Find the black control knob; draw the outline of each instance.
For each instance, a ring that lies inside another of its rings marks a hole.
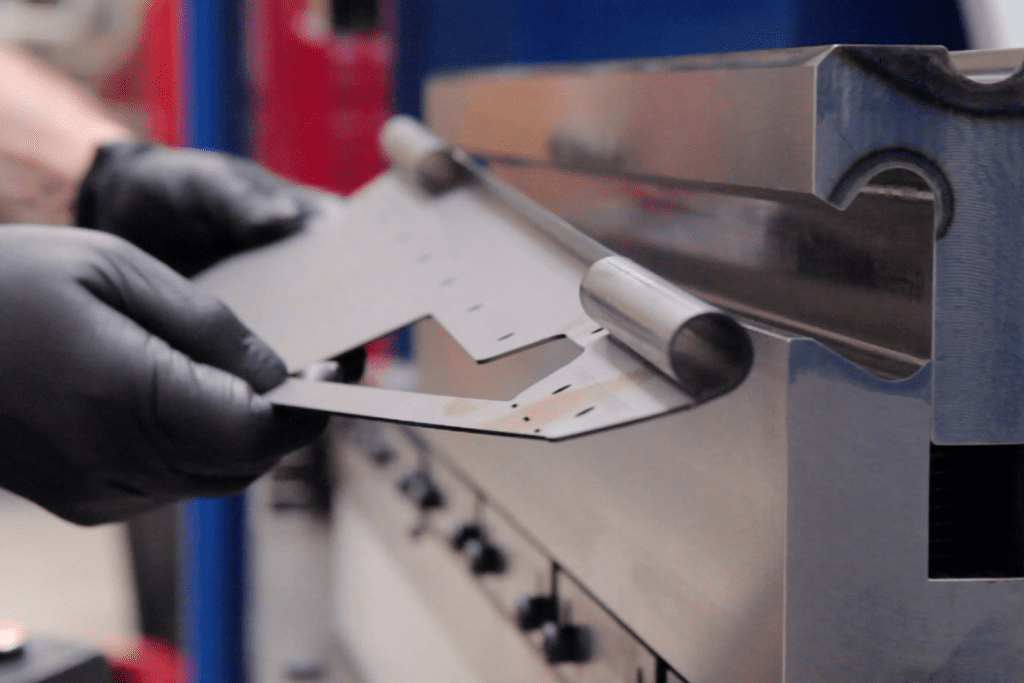
[[[527,595],[520,599],[517,606],[517,624],[521,630],[526,631],[536,630],[548,622],[557,621],[558,613],[558,606],[557,601],[554,597],[548,596]]]
[[[459,524],[453,531],[449,539],[453,549],[460,552],[464,550],[468,542],[472,540],[483,540],[483,531],[479,524],[473,523]]]
[[[464,551],[470,561],[470,568],[473,573],[478,575],[482,574],[501,573],[506,569],[506,558],[499,548],[481,539],[468,539],[464,546]]]
[[[566,662],[581,663],[587,661],[591,655],[591,640],[589,630],[583,626],[549,622],[543,625],[543,648],[546,660],[550,664],[556,664]]]
[[[400,490],[421,508],[425,510],[442,507],[444,503],[443,494],[433,481],[427,472],[421,469],[417,469],[407,474],[400,479],[398,485]]]

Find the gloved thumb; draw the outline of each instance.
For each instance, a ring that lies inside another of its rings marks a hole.
[[[287,376],[283,361],[221,302],[157,260],[125,242],[111,238],[119,247],[110,252],[111,272],[89,279],[87,290],[108,305],[110,320],[97,327],[114,338],[105,341],[130,373],[143,406],[142,420],[150,420],[151,435],[162,451],[177,454],[174,466],[187,473],[223,476],[255,476],[267,468],[277,456],[313,438],[326,425],[326,417],[306,412],[278,410],[259,394],[279,384]]]

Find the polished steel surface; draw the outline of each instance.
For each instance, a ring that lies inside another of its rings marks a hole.
[[[916,212],[925,198],[934,207],[927,235],[916,220],[909,231],[873,233],[867,224],[851,239],[839,217],[820,232],[782,240],[799,249],[779,256],[800,261],[810,252],[811,279],[820,280],[820,300],[833,301],[830,290],[843,289],[843,279],[819,273],[833,264],[812,261],[830,253],[838,255],[837,271],[855,281],[839,298],[889,310],[888,320],[898,319],[904,303],[913,320],[893,323],[900,334],[825,326],[823,334],[850,338],[869,356],[873,345],[907,361],[933,359],[935,372],[932,433],[938,444],[1013,443],[1024,441],[1024,404],[1016,399],[1024,389],[1024,322],[1019,302],[1024,294],[1020,255],[1024,249],[1024,176],[1018,151],[1024,143],[1024,94],[1017,50],[950,55],[942,48],[835,46],[781,52],[692,57],[545,69],[478,72],[436,78],[427,91],[427,121],[442,137],[496,163],[533,164],[622,179],[656,181],[670,188],[771,201],[775,204],[710,202],[712,213],[737,209],[820,214],[829,206],[843,211],[866,197]],[[797,305],[784,307],[781,316],[808,328],[836,321],[813,305],[807,314]],[[752,267],[746,280],[753,289],[770,287],[773,269]],[[757,223],[787,231],[795,227],[771,218]],[[724,295],[736,300],[734,285]]]
[[[1007,49],[971,50],[950,53],[950,59],[957,70],[969,78],[984,83],[994,83],[1005,79],[1013,75],[1024,60],[1024,48],[1010,48]]]
[[[829,683],[1024,680],[1024,627],[1017,616],[1024,607],[1024,578],[997,580],[932,580],[928,574],[930,364],[899,382],[878,378],[816,342],[754,327],[755,363],[747,380],[734,392],[692,410],[555,445],[433,431],[419,432],[428,449],[449,461],[495,505],[499,505],[604,606],[688,680],[711,683]],[[464,383],[472,379],[472,366],[449,362],[449,348],[435,335],[418,337],[423,387],[442,389],[454,374]]]
[[[437,137],[411,117],[400,115],[389,119],[379,132],[380,147],[392,164],[422,174],[421,168],[433,155],[450,153],[451,148],[445,141]]]
[[[425,121],[440,137],[470,152],[600,171],[689,180],[702,183],[803,193],[813,192],[815,65],[830,52],[826,47],[794,50],[562,67],[476,72],[433,78],[425,95]]]
[[[413,118],[405,115],[398,115],[390,118],[379,132],[379,146],[393,166],[404,169],[427,191],[437,193],[449,190],[467,179],[467,169],[457,160],[461,157],[450,145],[433,134]]]
[[[416,120],[406,115],[396,115],[387,121],[380,133],[380,145],[394,168],[402,169],[427,190],[436,193],[441,193],[462,184],[471,184],[539,231],[584,266],[588,266],[601,259],[615,255],[612,251],[504,183],[459,148],[455,148],[435,135]]]
[[[885,382],[869,376],[809,341],[796,341],[791,348],[789,402],[789,469],[786,571],[786,681],[983,681],[987,683],[1024,680],[1024,624],[1019,617],[1024,606],[1024,578],[985,580],[966,578],[939,580],[929,579],[929,434],[930,366],[905,382]]]
[[[847,209],[840,211],[825,203],[787,203],[682,189],[662,184],[595,176],[561,169],[491,163],[492,171],[622,254],[723,308],[813,337],[883,377],[904,377],[915,373],[931,355],[933,208],[931,192],[894,185],[870,185]]]
[[[731,393],[695,408],[646,422],[554,444],[442,431],[417,431],[431,450],[454,464],[561,565],[656,652],[692,682],[733,683],[782,680],[784,584],[786,530],[788,341],[784,336],[754,330],[755,362],[747,379]],[[415,339],[422,391],[444,391],[454,380],[472,392],[476,366],[452,353],[449,343],[431,329]]]

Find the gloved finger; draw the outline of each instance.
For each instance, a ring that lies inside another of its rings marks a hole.
[[[96,269],[86,274],[84,284],[100,300],[118,310],[193,360],[218,368],[245,380],[258,392],[263,392],[281,383],[287,374],[284,363],[266,343],[247,328],[224,303],[199,288],[164,264],[137,248],[117,238],[109,237],[113,244],[106,252],[109,267],[101,271]]]
[[[239,245],[248,247],[266,243],[295,232],[301,228],[310,208],[302,201],[301,193],[291,184],[251,162],[241,159],[228,159],[227,164],[231,172],[214,174],[207,186],[207,192],[216,196],[222,201],[229,216],[227,223]]]
[[[152,413],[159,427],[159,439],[166,439],[166,447],[179,455],[165,463],[170,471],[183,477],[183,492],[204,495],[219,495],[239,489],[271,467],[278,457],[309,442],[322,432],[327,423],[328,415],[273,406],[236,377],[212,367],[189,363],[187,358],[171,350],[170,354],[162,354],[154,375],[156,401]]]
[[[167,437],[167,447],[182,455],[167,463],[171,470],[180,474],[225,477],[256,477],[270,467],[279,456],[308,442],[317,436],[326,425],[327,416],[315,413],[277,408],[238,378],[210,366],[192,363],[173,349],[170,355],[163,354],[153,375],[155,383],[153,413],[160,430],[160,438]]]
[[[175,223],[190,224],[190,231],[212,241],[225,240],[236,249],[257,245],[289,234],[301,228],[306,209],[300,188],[246,159],[196,150],[170,150],[153,146],[131,159],[130,173],[115,184],[116,207],[112,214],[119,217],[118,223],[131,222],[130,217],[149,210],[149,206],[165,205],[175,213]],[[170,232],[180,234],[180,226]]]
[[[105,349],[97,360],[112,370],[112,384],[128,384],[132,398],[128,405],[142,438],[162,460],[166,471],[179,476],[254,477],[262,473],[282,454],[314,438],[325,425],[325,419],[318,416],[297,416],[294,412],[278,410],[243,379],[222,369],[196,361],[113,309],[103,308],[95,316],[98,339],[89,346]],[[140,490],[152,493],[155,486],[140,479]],[[164,471],[153,472],[156,481],[164,479]]]
[[[280,238],[301,229],[307,217],[317,212],[312,192],[271,173],[250,160],[207,151],[169,148],[137,141],[107,144],[98,149],[93,165],[80,186],[76,202],[76,224],[122,236],[189,276],[234,252]]]

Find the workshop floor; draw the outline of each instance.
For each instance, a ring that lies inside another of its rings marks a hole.
[[[0,488],[0,619],[14,619],[22,622],[30,632],[50,634],[93,643],[114,654],[129,646],[137,631],[137,619],[125,526],[107,525],[89,528],[75,526]]]

